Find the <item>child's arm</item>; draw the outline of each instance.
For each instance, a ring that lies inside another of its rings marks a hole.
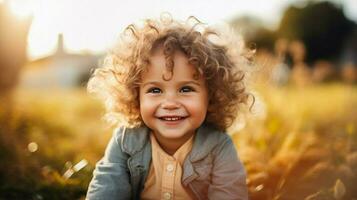
[[[246,182],[246,173],[244,168],[238,157],[237,153],[232,141],[228,135],[224,141],[220,143],[220,146],[216,149],[215,156],[212,173],[212,182],[208,189],[208,199],[231,199],[248,200],[248,192]]]
[[[120,139],[122,136],[122,129],[117,129],[114,133],[106,149],[104,157],[96,164],[96,167],[93,173],[93,177],[89,185],[86,199],[90,200],[101,199],[99,200],[116,199],[120,199],[122,200],[131,199],[131,189],[129,171],[127,167],[127,163],[128,155],[122,152],[121,147]]]

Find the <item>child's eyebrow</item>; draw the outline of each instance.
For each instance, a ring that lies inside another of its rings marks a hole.
[[[201,85],[199,82],[195,81],[181,81],[177,83],[180,85],[193,84],[198,86],[202,86]],[[162,83],[163,82],[155,81],[148,81],[150,82],[146,82],[141,84],[143,88],[144,87],[147,85],[161,85]]]
[[[194,84],[200,86],[201,84],[199,82],[195,81],[182,81],[178,83],[182,85],[189,84]]]

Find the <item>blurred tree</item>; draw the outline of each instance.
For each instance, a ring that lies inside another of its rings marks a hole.
[[[310,2],[304,7],[299,7],[291,6],[284,13],[277,32],[278,36],[292,40],[301,40],[306,46],[307,54],[306,61],[310,63],[318,59],[336,60],[339,57],[343,47],[344,41],[352,32],[356,28],[356,24],[352,21],[346,18],[341,7],[338,6],[329,2]]]
[[[1,195],[6,189],[5,183],[10,181],[7,177],[19,177],[23,175],[25,165],[23,165],[24,161],[24,155],[22,149],[23,146],[17,145],[25,140],[25,137],[20,130],[17,132],[14,119],[12,95],[11,91],[14,89],[18,81],[20,70],[26,61],[26,55],[27,37],[32,18],[17,18],[11,14],[8,5],[8,1],[0,2],[0,160],[2,164],[0,166],[0,199],[2,199]]]
[[[243,35],[244,39],[245,40],[247,44],[253,43],[256,44],[257,48],[263,48],[268,49],[272,51],[274,47],[274,42],[276,39],[276,33],[272,30],[270,30],[266,28],[261,20],[255,17],[249,16],[245,16],[241,17],[237,17],[230,21],[230,25],[234,28],[233,29]]]
[[[9,9],[6,3],[0,3],[0,73],[0,97],[6,96],[16,85],[18,81],[19,75],[20,70],[26,61],[26,55],[27,37],[29,29],[31,22],[31,18],[22,19],[18,19],[10,13]]]

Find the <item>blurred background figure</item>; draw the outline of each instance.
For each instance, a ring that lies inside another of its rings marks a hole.
[[[286,85],[288,82],[290,78],[291,68],[291,63],[288,59],[289,54],[288,49],[288,41],[285,39],[281,38],[276,40],[274,48],[276,58],[278,63],[273,70],[272,75],[273,82],[278,85]]]
[[[289,51],[291,55],[292,59],[292,83],[297,85],[300,86],[307,86],[307,85],[311,84],[312,80],[311,75],[311,70],[305,62],[306,50],[305,45],[300,41],[292,41],[289,46]]]

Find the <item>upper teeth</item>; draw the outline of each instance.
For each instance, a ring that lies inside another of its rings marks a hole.
[[[163,117],[164,121],[165,120],[171,121],[178,120],[182,117]]]

